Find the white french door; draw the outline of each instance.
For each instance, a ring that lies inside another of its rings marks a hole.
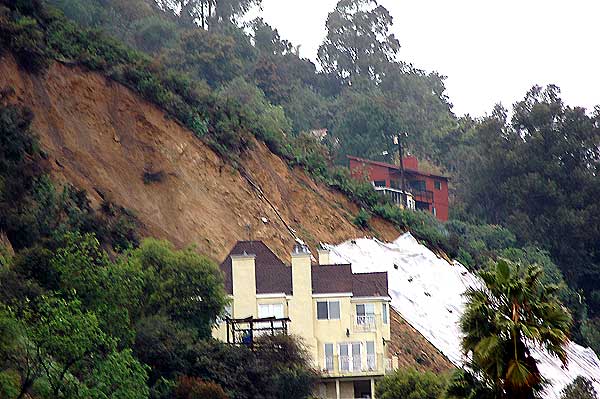
[[[361,344],[357,342],[358,343],[339,343],[339,367],[340,371],[345,372],[354,372],[361,371]]]

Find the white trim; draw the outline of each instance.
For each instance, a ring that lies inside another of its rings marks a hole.
[[[256,298],[259,299],[281,298],[286,298],[286,294],[284,293],[267,293],[263,294],[256,294]]]
[[[350,292],[343,292],[341,293],[324,293],[312,294],[313,299],[314,298],[328,298],[347,297],[351,297],[354,295]]]
[[[350,302],[365,301],[382,301],[391,302],[391,298],[388,296],[368,297],[362,296],[364,297],[353,297]]]
[[[233,254],[235,255],[231,255],[229,256],[233,259],[255,259],[257,255],[253,254]]]

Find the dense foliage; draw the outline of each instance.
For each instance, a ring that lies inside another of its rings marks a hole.
[[[461,163],[453,163],[460,183],[457,191],[461,217],[481,220],[510,228],[518,242],[543,249],[559,267],[570,287],[578,292],[587,304],[590,316],[583,315],[578,339],[600,351],[597,331],[600,315],[600,254],[597,249],[600,238],[600,209],[597,205],[597,199],[600,194],[600,108],[589,114],[582,108],[566,106],[561,100],[558,88],[550,86],[544,89],[536,87],[529,91],[523,100],[515,104],[511,119],[507,115],[507,111],[499,107],[489,116],[476,123],[469,122],[452,137],[453,143],[449,148],[448,158],[461,159]]]

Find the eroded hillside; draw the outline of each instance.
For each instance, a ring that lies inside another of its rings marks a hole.
[[[294,242],[286,224],[314,248],[319,241],[336,242],[368,234],[390,240],[397,237],[398,232],[391,224],[379,219],[371,220],[372,232],[361,231],[351,222],[359,209],[344,196],[312,181],[301,169],[290,170],[286,164],[259,142],[243,156],[242,167],[262,190],[264,197],[235,169],[221,160],[209,147],[176,122],[167,118],[161,109],[137,96],[127,88],[100,75],[77,68],[54,63],[44,76],[35,76],[18,69],[12,58],[5,56],[0,59],[0,88],[12,87],[15,91],[14,100],[30,107],[35,113],[34,127],[49,158],[54,176],[87,191],[93,205],[98,206],[104,198],[134,211],[143,225],[143,234],[168,239],[178,246],[197,245],[200,251],[218,260],[223,258],[236,240],[249,238],[263,240],[285,260]],[[269,203],[278,210],[281,220]]]

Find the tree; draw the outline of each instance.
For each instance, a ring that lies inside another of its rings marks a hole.
[[[94,313],[82,310],[79,300],[68,301],[60,298],[43,296],[35,307],[31,307],[25,314],[25,319],[20,319],[6,309],[0,309],[0,378],[14,375],[13,386],[17,386],[18,393],[15,397],[22,398],[28,395],[58,398],[76,398],[83,397],[97,399],[116,397],[131,399],[141,399],[148,396],[145,367],[132,357],[130,350],[117,351],[114,340],[100,329],[98,319]]]
[[[198,80],[204,80],[212,86],[218,86],[240,75],[243,69],[243,62],[236,42],[233,37],[211,32],[207,32],[199,29],[195,29],[183,33],[175,45],[161,56],[165,66],[189,73]]]
[[[292,52],[292,45],[289,41],[281,39],[278,31],[264,21],[264,19],[259,17],[252,21],[250,24],[253,34],[254,44],[258,51],[266,54],[275,55],[283,55]]]
[[[394,61],[400,47],[399,41],[389,31],[392,24],[392,18],[388,10],[378,4],[376,0],[339,0],[334,11],[329,14],[326,24],[327,35],[325,40],[318,50],[318,59],[325,72],[336,74],[338,78],[350,84],[360,79],[378,81],[387,64]]]
[[[222,275],[216,264],[205,257],[198,254],[191,249],[176,251],[169,242],[152,239],[145,239],[139,248],[132,251],[124,258],[122,262],[131,262],[130,267],[141,271],[144,275],[143,289],[139,299],[140,306],[139,313],[134,315],[135,319],[150,315],[164,314],[172,320],[197,330],[200,337],[207,338],[211,336],[211,327],[227,302],[227,296],[224,289]]]
[[[561,399],[598,399],[597,393],[594,388],[593,383],[588,379],[579,375],[575,380],[564,388],[561,393]]]
[[[541,283],[543,272],[539,266],[517,264],[501,259],[480,274],[485,287],[471,288],[466,291],[466,309],[459,323],[464,336],[461,343],[464,353],[472,358],[472,368],[483,376],[488,384],[493,387],[498,398],[533,398],[535,392],[541,389],[542,377],[537,368],[537,362],[530,353],[534,347],[543,348],[566,364],[567,360],[566,348],[571,321],[571,316],[556,297],[557,287],[549,285],[545,286]]]
[[[375,397],[382,399],[439,399],[444,390],[444,378],[431,372],[420,372],[412,368],[406,369],[398,369],[393,374],[387,375],[377,383],[375,391]]]
[[[175,10],[180,9],[180,16],[186,23],[199,26],[204,29],[208,29],[212,26],[213,22],[224,23],[224,22],[234,24],[253,7],[260,6],[263,0],[157,0],[158,6],[164,9],[169,8]]]
[[[340,97],[335,105],[335,116],[330,121],[328,127],[330,132],[339,143],[336,160],[340,163],[345,163],[347,154],[376,160],[393,161],[393,156],[396,152],[396,147],[393,143],[393,136],[403,130],[398,117],[397,109],[394,109],[384,95],[378,89],[367,92],[358,90],[348,90]]]
[[[158,53],[161,49],[169,47],[173,44],[174,40],[177,35],[177,28],[175,23],[161,16],[157,16],[153,15],[142,19],[135,22],[134,27],[134,40],[137,48],[149,53]]]
[[[600,254],[597,250],[597,243],[600,239],[600,210],[596,205],[600,190],[600,109],[589,112],[582,108],[566,106],[561,99],[559,87],[553,86],[544,87],[535,86],[513,107],[512,118],[508,118],[508,111],[497,106],[492,114],[478,121],[466,122],[457,134],[460,138],[450,147],[446,157],[461,161],[455,166],[460,184],[457,191],[457,202],[463,205],[466,213],[492,224],[510,226],[518,241],[535,245],[548,252],[552,259],[560,268],[568,285],[574,290],[581,290],[588,307],[591,322],[600,317]],[[583,331],[575,331],[574,337],[583,337]],[[599,347],[599,342],[581,342]]]

